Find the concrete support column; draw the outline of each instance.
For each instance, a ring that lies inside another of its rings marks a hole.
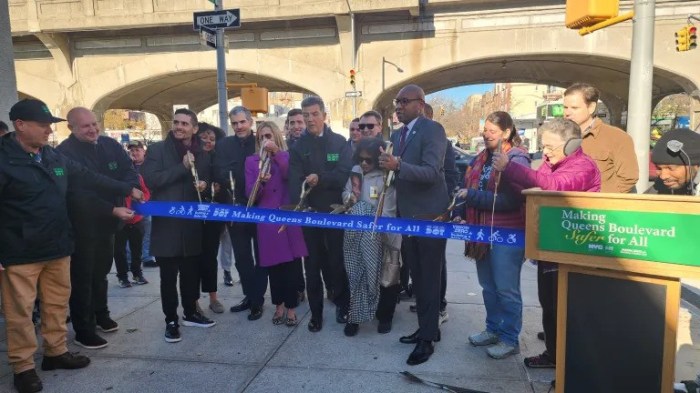
[[[9,122],[9,109],[17,102],[17,87],[14,63],[14,56],[9,15],[8,1],[0,1],[0,75],[3,75],[0,79],[0,90],[3,94],[0,94],[0,120],[5,121],[12,128]]]
[[[622,113],[625,107],[625,102],[617,97],[605,94],[601,94],[601,98],[608,110],[609,114],[609,118],[604,120],[608,123],[614,126],[618,127],[623,128],[621,123]]]
[[[692,97],[690,107],[690,124],[691,128],[697,132],[700,126],[700,98]]]

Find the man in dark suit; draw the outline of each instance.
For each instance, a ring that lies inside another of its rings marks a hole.
[[[419,214],[439,215],[446,210],[448,203],[447,188],[445,182],[443,165],[447,141],[443,127],[438,123],[421,116],[425,103],[425,95],[422,89],[415,85],[408,85],[400,90],[395,100],[397,117],[405,126],[391,135],[391,140],[395,147],[392,155],[384,154],[380,157],[380,167],[396,171],[395,183],[399,216],[409,218]],[[407,360],[408,365],[421,364],[428,360],[434,351],[433,342],[440,340],[438,321],[440,306],[440,286],[442,265],[440,261],[445,250],[446,239],[427,238],[412,236],[404,236],[403,243],[407,249],[407,262],[413,273],[413,289],[416,296],[419,329],[411,335],[401,337],[400,342],[408,344],[417,344]]]

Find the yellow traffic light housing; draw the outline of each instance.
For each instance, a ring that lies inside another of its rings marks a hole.
[[[567,28],[576,29],[593,26],[597,23],[610,19],[617,16],[619,12],[619,0],[566,0],[566,15],[565,24]]]
[[[675,37],[676,51],[678,52],[687,51],[690,49],[689,32],[689,27],[685,26],[679,30],[675,33]]]

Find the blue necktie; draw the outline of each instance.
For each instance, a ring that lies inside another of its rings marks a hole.
[[[406,138],[408,132],[408,128],[409,127],[406,126],[402,127],[399,144],[399,154],[402,152],[405,144]]]

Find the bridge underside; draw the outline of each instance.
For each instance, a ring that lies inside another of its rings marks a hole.
[[[545,53],[536,55],[497,57],[462,63],[416,75],[410,82],[421,86],[427,94],[462,85],[489,83],[526,83],[545,84],[562,87],[566,87],[576,82],[588,82],[599,88],[603,100],[610,110],[612,118],[619,122],[621,113],[627,106],[629,91],[630,60],[599,56],[562,53]],[[657,67],[654,72],[652,97],[654,106],[665,96],[695,89],[693,82],[674,73]],[[390,108],[392,100],[401,86],[393,86],[380,95],[375,103],[378,108]]]
[[[171,114],[173,105],[185,104],[197,113],[217,102],[217,79],[216,70],[201,70],[173,73],[151,78],[119,89],[102,98],[95,106],[94,110],[101,111],[109,109],[127,109],[147,111],[159,116],[163,115],[167,117]],[[238,72],[229,72],[227,75],[228,83],[237,85],[252,84],[266,88],[270,91],[312,93],[304,89],[285,81],[260,75]],[[234,87],[229,90],[229,99],[240,95],[240,88]]]

